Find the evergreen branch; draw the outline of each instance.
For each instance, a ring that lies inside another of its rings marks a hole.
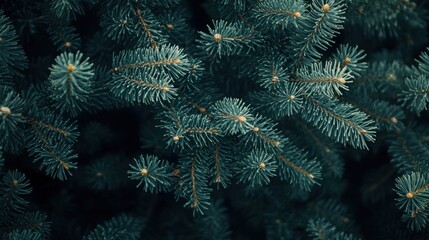
[[[275,0],[269,0],[263,1],[257,3],[254,8],[251,15],[255,20],[259,24],[270,29],[280,28],[282,29],[287,28],[289,24],[293,24],[296,28],[298,26],[298,22],[302,20],[302,15],[305,11],[305,7],[304,3],[300,0],[287,1]]]
[[[53,14],[59,19],[64,19],[67,21],[76,19],[76,15],[78,14],[80,15],[84,13],[80,1],[70,0],[54,0],[50,1],[50,9]]]
[[[171,185],[172,180],[171,178],[172,166],[168,162],[159,160],[156,156],[148,155],[145,156],[141,155],[138,159],[134,159],[134,165],[130,164],[131,170],[128,171],[129,177],[130,179],[139,180],[137,187],[143,185],[144,191],[156,192],[163,191],[168,191]]]
[[[229,221],[227,216],[226,208],[222,205],[222,201],[218,200],[210,204],[210,206],[204,215],[200,215],[195,219],[198,226],[199,226],[198,230],[198,234],[201,239],[210,239],[225,240],[230,239],[231,233]]]
[[[404,213],[402,217],[402,221],[407,222],[407,226],[412,230],[416,230],[419,231],[426,227],[428,220],[427,220],[429,216],[429,212],[428,208],[422,208],[424,209],[417,208],[416,209],[410,212],[408,212]]]
[[[192,192],[192,197],[193,201],[191,205],[191,208],[195,208],[197,207],[199,203],[198,196],[196,188],[195,170],[195,161],[193,160],[191,164],[191,174]]]
[[[260,58],[262,59],[258,61],[258,73],[256,81],[261,87],[271,90],[281,88],[288,81],[289,77],[288,69],[284,67],[285,63],[284,57],[276,55],[272,56]]]
[[[32,124],[30,131],[29,136],[34,136],[29,138],[28,148],[30,155],[34,155],[34,162],[41,161],[40,169],[45,168],[47,174],[54,178],[57,178],[61,180],[67,180],[67,173],[71,175],[70,169],[77,168],[75,161],[73,163],[73,159],[77,158],[77,154],[72,154],[71,146],[63,142],[60,142],[56,144],[54,143],[44,135],[42,131],[37,128],[35,124]]]
[[[92,79],[94,75],[93,64],[89,62],[89,57],[82,61],[83,55],[79,50],[76,54],[70,53],[64,53],[58,56],[55,60],[55,64],[50,68],[51,72],[49,79],[51,86],[51,97],[54,99],[56,108],[64,112],[68,112],[73,116],[75,116],[83,110],[87,108],[87,101],[89,100],[93,84]]]
[[[332,38],[339,33],[345,18],[344,16],[345,12],[345,5],[343,0],[315,0],[310,6],[309,14],[297,29],[297,31],[292,41],[293,50],[295,54],[295,65],[298,66],[305,65],[308,63],[317,61],[321,56],[322,54],[318,52],[317,48],[322,50],[326,50],[328,46],[332,44],[333,42]]]
[[[25,229],[27,230],[16,230],[8,234],[4,239],[7,240],[19,240],[23,239],[30,240],[43,240],[42,236],[40,233],[29,230]]]
[[[132,17],[136,14],[131,7],[111,7],[101,16],[101,20],[100,24],[102,28],[105,35],[114,40],[118,42],[126,41],[132,39],[133,34],[135,30],[136,20]]]
[[[320,163],[313,159],[307,159],[307,153],[302,151],[298,149],[293,145],[289,142],[286,142],[283,148],[283,152],[276,153],[276,156],[279,161],[279,174],[281,179],[284,180],[289,179],[289,182],[295,185],[296,183],[302,190],[310,191],[311,186],[314,184],[318,184],[317,181],[321,179],[321,168]]]
[[[347,208],[344,204],[335,199],[322,199],[316,201],[309,204],[307,209],[308,215],[314,218],[324,218],[328,221],[337,226],[341,226],[345,228],[352,224],[352,220]]]
[[[294,119],[296,124],[306,133],[305,135],[315,144],[310,144],[313,148],[313,152],[319,159],[323,160],[323,162],[327,167],[330,171],[332,173],[336,176],[341,177],[343,173],[344,169],[344,164],[336,148],[328,143],[329,142],[321,137],[323,136],[316,135],[316,130],[312,129],[307,125],[298,119]],[[309,140],[304,140],[307,142]]]
[[[89,188],[99,191],[104,190],[113,190],[117,189],[126,182],[127,178],[125,174],[123,174],[125,171],[126,165],[121,162],[119,156],[114,155],[112,156],[108,156],[97,159],[89,165],[85,166],[83,171],[84,173],[84,181]]]
[[[187,142],[184,143],[190,148],[197,147],[206,147],[215,143],[218,142],[218,137],[222,136],[222,131],[210,121],[207,116],[202,115],[198,114],[191,114],[183,117],[182,123],[182,127],[184,131],[181,137],[186,137],[182,140]]]
[[[7,17],[2,9],[0,9],[0,63],[5,66],[9,73],[14,76],[18,76],[22,75],[21,71],[25,69],[28,65],[28,61],[23,49],[17,42],[18,36],[15,29],[11,23],[10,19]]]
[[[215,142],[214,147],[210,148],[205,151],[205,155],[206,155],[209,161],[208,166],[209,164],[209,173],[210,183],[216,184],[219,188],[219,183],[226,189],[230,183],[232,177],[233,167],[233,156],[231,156],[231,151],[232,151],[230,143],[225,139],[221,142]]]
[[[203,212],[207,210],[210,205],[210,195],[211,189],[207,187],[208,177],[208,170],[207,155],[200,150],[197,150],[193,152],[188,152],[183,155],[179,158],[180,172],[183,173],[180,178],[181,182],[180,184],[181,188],[176,189],[176,196],[180,196],[184,197],[186,201],[185,206],[193,208],[194,215],[197,212],[202,214]]]
[[[25,103],[18,94],[8,87],[4,87],[0,86],[0,145],[3,146],[5,150],[16,153],[22,148],[24,136],[22,129],[22,124],[26,121],[22,113],[24,109]]]
[[[245,54],[248,53],[261,43],[261,37],[253,29],[245,27],[241,22],[229,23],[223,20],[213,21],[214,28],[213,29],[208,25],[209,34],[203,32],[199,32],[201,39],[197,40],[201,47],[209,56],[225,56]]]
[[[145,34],[146,33],[149,40],[152,48],[158,48],[158,44],[155,41],[150,31],[149,32],[149,27],[147,23],[141,14],[141,12],[139,8],[136,8],[136,14],[138,17],[144,29]]]
[[[47,219],[47,215],[43,213],[39,212],[27,212],[16,216],[13,220],[8,223],[4,225],[0,226],[0,231],[5,235],[6,235],[15,231],[29,231],[40,234],[43,239],[49,239],[51,234],[50,235],[51,230],[50,227],[51,223]]]
[[[427,47],[426,52],[422,52],[419,57],[420,58],[416,60],[418,64],[418,69],[422,75],[429,76],[429,53],[428,55],[429,47],[428,49]]]
[[[162,74],[162,72],[168,75],[173,79],[177,79],[185,75],[190,70],[190,65],[186,55],[178,46],[167,45],[163,45],[157,48],[139,48],[131,51],[127,50],[122,51],[117,55],[113,57],[113,67],[112,69],[113,73],[122,73],[128,76],[136,76],[143,75],[144,72]]]
[[[310,67],[305,66],[297,70],[296,77],[289,81],[303,84],[305,88],[309,94],[316,92],[318,94],[323,94],[329,97],[333,97],[335,94],[342,95],[341,90],[348,90],[348,86],[344,84],[352,82],[350,79],[353,78],[349,71],[345,68],[340,66],[342,65],[338,62],[333,62],[329,61],[323,64],[321,62],[312,64]]]
[[[66,142],[71,144],[76,142],[79,135],[77,128],[76,122],[72,122],[69,120],[64,120],[61,116],[54,113],[46,109],[40,109],[36,106],[34,106],[26,113],[25,117],[27,126],[37,129],[47,139],[53,142]]]
[[[217,143],[215,143],[215,173],[215,182],[218,183],[222,182],[221,176],[220,165],[219,147],[219,144]]]
[[[103,240],[107,238],[115,239],[119,239],[136,240],[141,239],[141,233],[144,227],[144,222],[142,219],[123,214],[112,218],[110,220],[106,221],[101,224],[97,225],[97,227],[88,234],[84,236],[82,240]]]
[[[64,26],[64,24],[59,22],[57,22],[50,25],[49,26],[47,30],[49,34],[52,41],[57,48],[57,50],[61,52],[68,51],[74,51],[78,50],[81,46],[81,40],[76,28],[73,26]]]
[[[30,125],[36,126],[37,125],[47,129],[56,133],[65,136],[63,137],[68,137],[72,134],[66,129],[61,129],[56,127],[49,123],[43,122],[43,121],[30,118],[28,118],[27,121]]]
[[[388,151],[392,156],[392,161],[397,168],[402,172],[421,171],[426,172],[429,165],[428,159],[429,157],[429,150],[426,145],[422,142],[413,130],[407,128],[403,130],[392,135],[392,139],[387,142],[390,144]]]
[[[404,106],[413,111],[414,111],[418,114],[423,111],[427,109],[427,105],[429,102],[429,82],[428,75],[418,75],[418,76],[407,78],[405,82],[407,88],[403,90],[399,97],[399,101],[403,104],[401,105]]]
[[[249,122],[253,122],[254,118],[250,113],[249,107],[244,104],[241,100],[232,98],[224,98],[224,99],[217,101],[210,109],[213,115],[213,121],[215,126],[220,129],[223,129],[226,134],[232,134],[239,133],[243,134],[251,130],[253,127]]]
[[[285,83],[280,86],[276,89],[270,90],[271,89],[254,92],[250,94],[250,99],[256,103],[256,109],[273,116],[276,118],[282,118],[286,116],[291,116],[298,112],[302,109],[303,102],[302,89],[299,85],[295,84]]]
[[[374,119],[377,123],[377,128],[381,130],[386,130],[390,131],[395,130],[400,130],[404,128],[404,126],[402,122],[405,118],[404,113],[400,107],[395,105],[391,105],[391,104],[385,101],[373,100],[366,100],[366,98],[360,98],[355,100],[347,99],[346,101],[359,109],[363,112],[367,114]]]
[[[29,182],[26,178],[25,174],[20,173],[16,170],[12,171],[9,171],[4,175],[0,184],[0,223],[9,222],[15,217],[20,214],[24,213],[24,208],[28,205],[28,201],[27,201],[21,196],[31,194],[32,189]]]
[[[115,73],[113,74],[113,78],[109,85],[110,90],[115,96],[125,100],[126,101],[132,103],[155,103],[165,101],[171,101],[177,94],[176,88],[171,84],[173,80],[169,76],[162,72],[150,73],[147,71],[141,73],[128,75],[121,72]],[[129,91],[124,91],[125,88]]]
[[[313,174],[300,167],[293,163],[281,154],[277,154],[276,156],[282,161],[295,170],[304,175],[308,178],[310,179],[314,179],[316,177]]]
[[[426,219],[427,215],[427,209],[429,202],[429,180],[427,174],[422,174],[418,172],[412,172],[396,179],[395,187],[395,191],[399,197],[395,199],[397,202],[397,206],[405,212],[409,216],[415,220],[419,220],[415,218],[421,213],[425,213],[426,217],[419,215],[424,218],[420,220]],[[419,222],[415,222],[415,224],[419,225]],[[421,225],[416,227],[421,228]]]
[[[310,219],[307,226],[306,230],[312,238],[314,240],[326,240],[330,239],[341,240],[357,240],[359,239],[349,233],[348,235],[343,232],[339,232],[335,226],[331,223],[327,221],[323,218],[319,218],[317,219]]]
[[[347,70],[351,72],[352,75],[358,77],[366,70],[368,66],[367,63],[362,61],[366,56],[366,55],[363,50],[359,50],[358,46],[352,47],[347,44],[345,45],[341,45],[337,48],[336,52],[333,56],[334,61],[340,62],[341,64],[341,68],[347,68]]]
[[[239,176],[239,181],[244,183],[249,182],[249,186],[253,187],[257,186],[266,185],[270,182],[270,177],[276,176],[275,172],[278,166],[276,162],[273,158],[273,155],[259,150],[254,150],[247,156],[238,162],[237,169],[237,173]]]
[[[256,115],[254,121],[252,130],[243,135],[240,139],[240,143],[252,146],[252,148],[261,148],[268,152],[275,152],[282,148],[284,143],[286,140],[277,129],[275,129],[276,125],[269,119]]]
[[[302,114],[303,119],[311,123],[330,137],[332,136],[336,141],[344,144],[349,143],[354,147],[367,149],[368,147],[365,141],[374,141],[376,127],[372,125],[375,123],[365,113],[358,111],[348,104],[339,103],[339,101],[334,99],[330,100],[322,97],[311,96],[304,94],[305,103],[304,106],[304,110]]]

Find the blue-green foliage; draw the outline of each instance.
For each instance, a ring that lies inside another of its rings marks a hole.
[[[2,178],[2,180],[0,183],[0,206],[2,206],[0,210],[0,223],[8,222],[13,220],[16,215],[23,213],[29,202],[23,198],[26,195],[30,194],[32,190],[29,182],[24,175],[16,170],[12,171],[8,171]]]
[[[40,233],[29,230],[25,230],[19,231],[21,230],[17,230],[10,233],[5,237],[2,239],[7,240],[19,240],[23,239],[30,240],[40,240],[44,239]]]
[[[239,181],[242,182],[247,183],[252,187],[260,185],[265,185],[270,182],[270,178],[276,175],[275,173],[278,167],[273,155],[260,151],[253,151],[247,156],[237,164],[237,171],[239,175]]]
[[[77,32],[76,28],[72,26],[65,26],[61,23],[55,22],[49,26],[48,31],[52,40],[54,45],[56,46],[58,51],[62,52],[67,51],[76,51],[80,48],[81,44],[81,40],[79,35]]]
[[[0,132],[1,136],[0,142],[3,147],[8,151],[17,153],[22,147],[24,136],[23,132],[20,129],[25,121],[25,119],[22,114],[24,102],[19,95],[12,89],[8,87],[0,87]]]
[[[413,230],[420,230],[426,226],[429,213],[428,205],[429,201],[429,179],[426,173],[415,172],[411,172],[400,177],[396,179],[395,191],[399,195],[396,199],[398,207],[403,211],[403,215],[402,220]]]
[[[348,143],[354,147],[359,148],[368,149],[367,141],[375,141],[375,132],[376,128],[373,123],[375,122],[366,114],[356,109],[352,105],[341,103],[335,99],[331,99],[324,96],[317,95],[313,96],[305,95],[303,114],[302,116],[304,120],[309,122],[319,129],[329,137],[333,137],[335,141],[344,144]],[[335,129],[331,128],[333,124],[336,128]]]
[[[185,198],[185,202],[184,206],[187,207],[193,208],[193,213],[202,213],[206,211],[210,206],[210,196],[212,189],[208,184],[209,177],[208,172],[208,165],[205,159],[204,153],[200,150],[195,151],[183,153],[180,159],[178,173],[176,174],[179,177],[175,193],[177,199],[180,197]]]
[[[256,47],[257,47],[261,39],[257,32],[251,28],[246,27],[243,23],[239,22],[231,23],[221,20],[213,22],[214,27],[212,28],[209,27],[209,34],[200,31],[201,38],[199,41],[200,47],[210,56],[218,56],[220,59],[222,56],[237,55],[244,55],[248,53]]]
[[[252,129],[252,126],[251,122],[253,122],[254,118],[250,112],[249,105],[247,107],[245,103],[238,99],[229,98],[225,98],[217,102],[208,110],[214,114],[214,123],[218,128],[223,130],[226,134],[235,134],[237,133],[244,134]]]
[[[331,239],[336,240],[357,240],[360,239],[356,237],[351,234],[347,234],[343,232],[338,231],[334,225],[322,218],[317,218],[319,219],[310,219],[307,226],[306,230],[309,234],[313,240]]]
[[[171,101],[177,94],[174,86],[173,81],[185,75],[190,67],[187,58],[183,51],[176,46],[168,45],[157,48],[142,48],[131,51],[121,51],[118,55],[114,56],[113,63],[113,78],[110,84],[110,89],[115,96],[131,103],[151,103],[165,101]],[[124,91],[125,88],[129,91]]]
[[[231,232],[226,211],[226,207],[222,206],[222,202],[219,200],[211,204],[205,215],[201,215],[196,218],[196,223],[198,227],[198,234],[200,239],[215,240],[231,239]]]
[[[55,103],[55,107],[62,112],[67,112],[74,116],[86,109],[91,93],[92,87],[91,87],[94,74],[93,64],[89,62],[89,58],[83,59],[83,54],[79,51],[75,53],[64,53],[58,56],[55,60],[55,64],[50,68],[51,72],[49,79],[51,86],[51,96]]]
[[[98,225],[95,229],[82,238],[82,240],[136,240],[141,239],[141,232],[144,228],[144,224],[143,220],[129,215],[121,215],[108,220],[103,223]]]
[[[251,93],[250,97],[252,101],[256,103],[256,107],[255,108],[259,110],[263,113],[271,115],[276,119],[281,119],[287,116],[291,116],[297,113],[301,110],[303,102],[303,95],[300,87],[296,84],[285,83],[278,85],[280,86],[273,90],[262,90]]]
[[[252,18],[259,24],[263,27],[270,28],[279,28],[283,29],[288,27],[291,23],[294,27],[298,27],[298,23],[303,19],[301,15],[306,13],[306,6],[303,1],[299,0],[287,1],[275,0],[259,1],[254,8],[252,14]]]
[[[130,179],[139,180],[137,187],[143,186],[144,191],[156,192],[163,191],[167,191],[170,187],[172,180],[172,175],[173,171],[172,166],[168,162],[159,160],[156,156],[148,155],[144,156],[140,156],[139,159],[135,159],[133,165],[130,165],[131,169],[128,172]]]
[[[292,46],[292,51],[293,51],[296,64],[307,64],[319,60],[322,55],[319,51],[322,50],[326,50],[334,41],[331,39],[340,32],[338,31],[344,27],[342,25],[345,19],[345,10],[346,6],[344,0],[314,0],[310,5],[308,12],[301,13],[304,19],[300,24],[291,40]]]
[[[27,212],[22,214],[16,215],[10,222],[6,223],[0,227],[0,229],[3,235],[1,235],[2,239],[8,239],[7,237],[15,234],[18,236],[21,234],[28,234],[41,237],[41,239],[50,239],[51,231],[51,223],[47,219],[47,215],[43,213],[39,212]],[[22,239],[28,239],[23,237]]]
[[[429,148],[426,143],[424,143],[419,135],[409,127],[392,134],[389,140],[390,145],[388,150],[392,157],[391,161],[394,165],[401,173],[420,172],[428,172],[429,162]]]
[[[307,90],[308,94],[316,93],[321,95],[325,95],[329,97],[333,97],[335,95],[341,95],[343,91],[349,90],[346,84],[350,84],[352,77],[349,71],[339,62],[334,62],[328,61],[323,66],[321,62],[312,64],[308,67],[303,67],[296,71],[296,77],[289,81],[294,82],[304,85]]]
[[[113,190],[117,189],[126,182],[127,178],[125,172],[126,168],[124,164],[121,162],[121,158],[118,156],[112,155],[114,156],[108,156],[97,159],[84,169],[84,180],[87,186],[92,189],[99,191],[106,190]]]
[[[151,10],[141,3],[135,3],[131,1],[123,1],[126,3],[122,3],[113,1],[112,6],[102,13],[101,25],[105,34],[120,45],[125,45],[130,44],[135,47],[150,47],[155,48],[160,44],[167,42],[162,31],[163,27]],[[119,4],[122,7],[115,7]]]
[[[406,79],[405,84],[406,85],[401,95],[401,100],[404,106],[418,113],[418,114],[423,111],[427,109],[427,105],[429,101],[429,56],[426,51],[421,54],[419,61],[417,59],[418,67],[414,69],[414,74]]]
[[[309,191],[314,184],[318,184],[317,181],[321,179],[321,167],[320,163],[314,159],[309,159],[308,153],[301,150],[288,141],[284,143],[284,146],[281,152],[276,154],[276,157],[278,161],[279,169],[279,175],[282,180],[289,180],[290,184],[298,185],[299,188]]]
[[[388,185],[398,171],[395,189],[397,207],[403,211],[402,219],[413,230],[422,230],[428,225],[429,213],[429,133],[414,127],[426,128],[425,113],[429,100],[429,56],[427,51],[421,54],[415,66],[407,66],[406,57],[411,48],[422,49],[411,40],[410,29],[420,31],[426,27],[423,11],[415,7],[421,1],[317,0],[210,0],[203,6],[211,20],[206,30],[191,22],[194,9],[180,0],[47,0],[11,14],[17,20],[13,22],[0,9],[0,174],[6,172],[9,162],[3,160],[3,151],[35,163],[46,175],[63,181],[77,174],[68,187],[77,182],[92,191],[140,195],[132,202],[139,207],[135,215],[143,213],[155,219],[163,217],[156,199],[146,202],[149,192],[157,197],[173,195],[184,207],[193,209],[196,231],[173,238],[224,239],[246,236],[232,235],[229,224],[238,212],[252,221],[252,226],[264,227],[269,239],[359,239],[353,235],[353,222],[345,204],[338,202],[347,184],[345,173],[355,175],[345,167],[349,158],[378,160],[380,151],[390,153],[390,172],[373,184],[363,185],[362,193]],[[43,212],[26,212],[28,202],[23,197],[32,191],[25,174],[8,170],[0,184],[0,239],[49,239],[51,224]],[[122,110],[139,117],[138,124],[143,127],[141,154],[130,161],[137,152],[118,153],[117,142],[122,140],[109,126],[95,123],[85,125],[81,139],[76,120],[83,121],[106,116],[113,121],[124,118]],[[99,225],[90,232],[77,228],[85,239],[149,239],[142,233],[145,221],[130,215],[120,215]],[[29,51],[30,67],[13,25],[18,26],[23,40],[28,38],[24,25],[32,23],[32,31],[40,32],[39,24],[53,46]],[[397,36],[400,51],[374,53],[373,46],[360,40],[360,34],[378,38],[373,41]],[[154,229],[169,229],[174,220],[154,222]],[[67,187],[60,198],[76,201]],[[186,229],[190,221],[180,219],[180,228]],[[163,200],[161,207],[170,212],[170,203]],[[136,192],[127,187],[127,181],[137,186]],[[238,208],[230,215],[226,209],[231,206]],[[90,26],[79,26],[81,22],[91,22]],[[20,3],[9,3],[12,10]],[[81,159],[83,167],[76,168]],[[28,12],[29,19],[22,18]]]
[[[390,37],[398,37],[402,35],[404,30],[408,28],[416,28],[425,26],[424,14],[424,10],[418,8],[415,1],[405,1],[387,0],[383,2],[376,2],[369,0],[358,0],[360,1],[347,0],[348,7],[347,11],[347,15],[349,15],[348,26],[345,28],[349,31],[357,27],[362,30],[359,34],[363,34],[378,39],[384,39]]]
[[[28,61],[24,53],[23,47],[17,44],[18,37],[14,28],[11,23],[9,19],[4,13],[2,9],[0,9],[0,66],[5,65],[10,74],[14,75],[18,75],[22,74],[21,71],[27,67]]]
[[[359,77],[363,71],[365,71],[368,67],[366,62],[363,62],[363,60],[366,56],[366,55],[363,50],[360,50],[358,46],[356,46],[352,47],[347,44],[345,45],[341,45],[338,47],[336,52],[333,57],[334,60],[341,63],[341,67],[345,67],[350,71],[353,76],[355,76]]]
[[[80,15],[84,13],[83,12],[82,4],[81,0],[50,0],[50,10],[57,18],[66,20],[67,21],[76,19],[76,15]]]
[[[77,163],[75,162],[77,155],[73,150],[73,143],[75,143],[79,134],[77,131],[77,127],[75,122],[71,122],[63,119],[59,116],[49,111],[38,112],[41,110],[36,108],[35,111],[30,111],[27,119],[28,127],[26,130],[26,145],[31,156],[34,156],[34,162],[40,162],[40,169],[45,169],[46,174],[61,180],[66,180],[68,175],[72,175],[71,170],[77,168]]]

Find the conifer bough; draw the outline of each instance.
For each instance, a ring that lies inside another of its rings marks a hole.
[[[5,0],[0,6],[0,177],[0,239],[125,239],[248,239],[252,237],[272,239],[360,239],[359,229],[372,229],[377,238],[428,239],[429,201],[429,132],[427,124],[429,96],[429,48],[418,55],[415,51],[426,48],[427,9],[422,0],[387,0],[382,2],[366,0],[206,0],[203,4],[180,0],[141,1],[129,0],[46,0],[30,5],[23,0]],[[357,217],[358,207],[364,205],[375,219]],[[195,12],[203,12],[210,20],[203,22]],[[245,228],[233,229],[238,222],[246,222]],[[394,39],[387,50],[384,41]]]

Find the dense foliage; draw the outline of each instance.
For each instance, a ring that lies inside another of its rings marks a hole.
[[[25,0],[3,0],[0,7],[0,239],[82,239],[86,240],[131,239],[429,239],[429,128],[428,124],[429,84],[428,6],[424,0],[209,0],[203,1],[169,0],[41,0],[30,4]]]

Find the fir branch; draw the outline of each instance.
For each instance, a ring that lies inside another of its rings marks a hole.
[[[183,49],[181,49],[177,46],[168,45],[164,45],[157,48],[139,48],[132,51],[128,50],[121,51],[121,52],[113,57],[113,73],[122,73],[126,75],[132,76],[141,74],[141,71],[146,72],[140,69],[146,69],[148,72],[161,74],[161,71],[165,73],[174,79],[184,76],[189,71],[190,67],[186,54],[183,53]]]
[[[261,38],[256,31],[251,28],[245,27],[241,22],[229,23],[223,20],[213,21],[214,29],[208,26],[209,34],[203,32],[199,32],[201,39],[197,40],[201,48],[210,56],[218,56],[220,59],[222,55],[223,56],[237,55],[249,53],[251,51],[261,42]]]
[[[390,145],[388,151],[392,156],[391,160],[400,172],[410,172],[414,171],[421,172],[419,171],[426,172],[429,165],[428,159],[429,157],[429,150],[427,146],[421,141],[414,131],[408,128],[406,128],[399,132],[392,134],[392,138],[387,141]]]
[[[31,193],[32,189],[29,182],[24,174],[21,173],[16,170],[13,171],[9,171],[4,175],[0,184],[0,223],[9,222],[18,215],[23,213],[25,208],[29,203],[29,202],[22,197]]]
[[[253,9],[251,17],[254,18],[256,22],[265,27],[272,29],[279,28],[283,29],[288,27],[289,23],[295,26],[293,27],[298,27],[298,22],[302,20],[302,14],[305,14],[306,12],[304,3],[300,0],[287,1],[275,0],[269,0],[263,1],[257,3]]]
[[[245,103],[238,99],[230,98],[225,98],[218,101],[208,110],[212,111],[214,124],[220,129],[223,129],[226,134],[232,134],[239,133],[243,134],[251,130],[253,126],[248,122],[253,122],[254,118],[250,113],[249,106],[246,106]]]
[[[141,233],[144,227],[144,222],[142,219],[128,215],[122,214],[100,224],[93,230],[85,236],[84,236],[82,240],[102,240],[110,238],[111,239],[119,239],[136,240],[141,239]]]
[[[336,52],[333,56],[334,61],[340,62],[342,68],[346,68],[350,71],[353,76],[358,77],[367,69],[368,65],[365,61],[364,63],[363,60],[366,56],[366,55],[363,50],[359,50],[358,46],[352,47],[347,44],[343,45],[341,45],[337,48]]]
[[[368,147],[365,141],[374,141],[376,127],[372,125],[375,123],[364,113],[357,110],[350,105],[341,103],[337,100],[324,98],[324,97],[304,95],[305,102],[302,114],[303,119],[311,123],[318,128],[329,137],[333,137],[336,141],[344,144],[348,143],[352,145],[353,147],[367,149]]]
[[[239,162],[237,166],[237,173],[239,176],[239,182],[248,183],[252,188],[257,186],[266,185],[270,182],[270,178],[275,176],[275,173],[278,167],[276,162],[273,158],[273,155],[263,151],[255,150],[248,155]]]
[[[307,159],[307,153],[303,151],[298,149],[293,145],[289,142],[286,142],[283,148],[283,152],[275,153],[278,160],[280,178],[283,180],[287,180],[288,179],[291,184],[298,185],[302,190],[310,191],[311,186],[315,184],[319,184],[317,181],[321,179],[321,168],[320,163],[313,159]]]
[[[4,65],[13,76],[18,76],[22,75],[21,71],[25,69],[28,65],[28,61],[23,49],[17,42],[18,36],[15,29],[12,25],[10,19],[7,17],[2,9],[0,9],[0,61],[1,65]]]
[[[142,185],[144,191],[156,192],[163,191],[168,191],[172,181],[171,176],[172,169],[172,165],[165,161],[159,160],[156,156],[148,155],[145,156],[141,155],[138,159],[134,159],[134,165],[130,165],[131,169],[128,172],[130,179],[139,180],[137,187]]]
[[[73,160],[77,158],[77,155],[72,153],[71,145],[64,142],[53,143],[51,139],[49,139],[44,135],[42,131],[37,128],[35,124],[31,124],[31,129],[28,130],[28,136],[30,136],[28,142],[28,148],[30,155],[34,156],[34,162],[41,161],[40,169],[45,168],[47,174],[54,178],[57,178],[61,180],[67,180],[67,174],[72,175],[70,171],[72,169],[77,168],[76,164]]]
[[[302,84],[305,88],[309,95],[310,94],[315,93],[319,94],[323,94],[329,97],[333,97],[335,95],[342,95],[341,90],[348,90],[348,86],[345,84],[351,83],[352,76],[349,71],[345,68],[340,66],[342,65],[338,62],[333,62],[329,61],[323,64],[321,62],[312,64],[310,67],[305,66],[297,70],[296,77],[289,80],[291,81]]]
[[[341,25],[344,21],[345,8],[346,6],[343,0],[316,0],[311,3],[308,16],[305,19],[297,29],[297,31],[292,40],[293,51],[295,55],[295,65],[298,66],[309,64],[308,63],[317,61],[322,55],[317,49],[326,50],[328,46],[332,44],[333,42],[332,38],[340,32],[338,31],[344,27]]]
[[[136,8],[136,14],[138,17],[142,26],[143,26],[145,34],[147,35],[147,39],[148,38],[152,48],[158,48],[158,44],[155,41],[149,28],[148,24],[144,18],[141,13],[141,10],[138,8]]]

